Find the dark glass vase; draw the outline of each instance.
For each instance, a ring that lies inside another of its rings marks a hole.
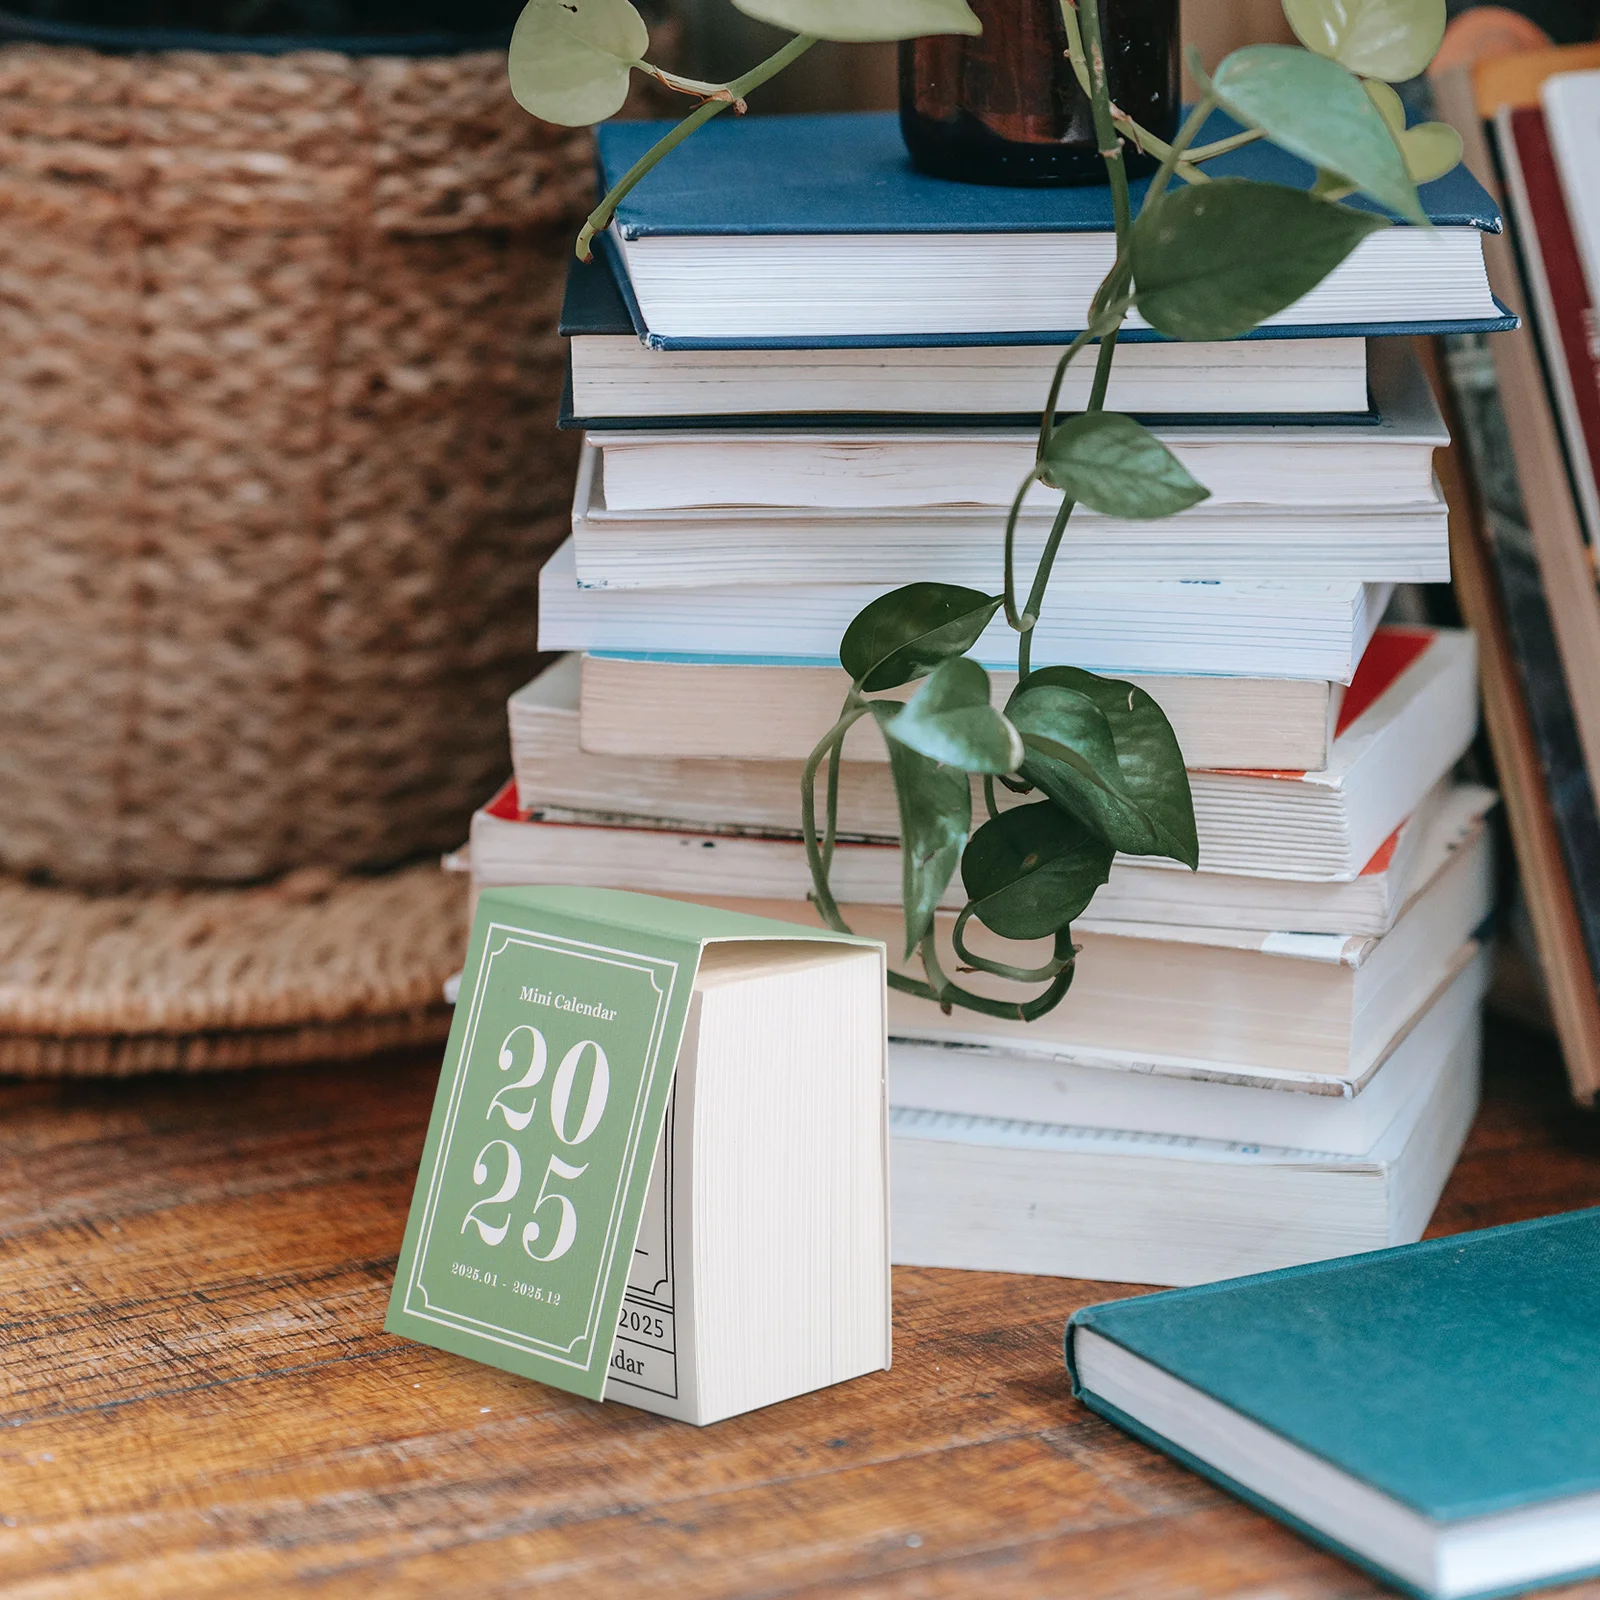
[[[974,183],[1023,186],[1058,186],[1104,182],[1105,174],[1093,129],[1091,108],[1066,57],[1067,40],[1058,0],[968,0],[983,24],[982,36],[933,36],[900,44],[900,116],[903,135],[914,166],[934,176]],[[1179,0],[1100,0],[1110,94],[1115,104],[1164,140],[1174,136],[1179,109]],[[1156,162],[1125,143],[1125,160],[1134,176],[1154,169]]]

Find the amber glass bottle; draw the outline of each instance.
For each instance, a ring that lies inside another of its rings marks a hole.
[[[933,36],[900,45],[900,112],[903,135],[914,165],[932,175],[974,183],[1027,186],[1073,185],[1104,181],[1104,165],[1097,152],[1090,105],[1073,75],[1058,0],[968,0],[983,24],[982,36]],[[1102,0],[1101,15],[1112,101],[1159,137],[1172,138],[1179,109],[1179,0]],[[1152,171],[1155,163],[1129,145],[1125,147],[1130,173]]]

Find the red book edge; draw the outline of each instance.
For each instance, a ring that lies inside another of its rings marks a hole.
[[[1542,108],[1535,105],[1510,112],[1511,133],[1526,195],[1537,249],[1523,252],[1529,269],[1542,274],[1556,325],[1542,341],[1547,359],[1561,363],[1573,400],[1582,437],[1584,459],[1572,465],[1592,478],[1600,458],[1600,376],[1596,369],[1595,317],[1580,250],[1571,223]],[[1576,458],[1576,441],[1568,439],[1569,451]]]
[[[1385,625],[1377,629],[1344,696],[1334,729],[1336,740],[1417,662],[1433,642],[1436,633],[1431,628],[1403,625]],[[1237,769],[1211,769],[1229,775],[1293,781],[1299,781],[1306,775],[1303,770]]]

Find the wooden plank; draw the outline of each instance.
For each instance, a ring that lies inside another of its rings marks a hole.
[[[691,1600],[739,1596],[1186,1596],[1329,1600],[1380,1593],[1365,1579],[1090,1415],[1072,1401],[1060,1356],[1061,1327],[1076,1306],[1136,1289],[1051,1279],[897,1269],[894,1370],[701,1430],[588,1402],[383,1334],[382,1316],[436,1074],[434,1063],[399,1060],[358,1067],[109,1085],[0,1086],[0,1317],[7,1348],[0,1388],[0,1591],[10,1600],[317,1596],[495,1600],[545,1589],[607,1597],[649,1586]],[[1600,1200],[1600,1139],[1564,1098],[1549,1046],[1517,1033],[1498,1047],[1517,1070],[1499,1073],[1436,1223],[1444,1230]]]

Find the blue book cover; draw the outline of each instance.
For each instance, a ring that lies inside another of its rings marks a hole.
[[[1067,1324],[1066,1355],[1076,1394],[1092,1408],[1320,1542],[1416,1595],[1432,1594],[1237,1481],[1094,1393],[1080,1378],[1076,1340],[1089,1330],[1447,1532],[1470,1522],[1600,1494],[1600,1208],[1346,1258],[1085,1308]],[[1514,1593],[1523,1585],[1497,1583],[1477,1593]],[[1568,1570],[1539,1578],[1545,1584],[1581,1575]],[[1600,1507],[1588,1515],[1600,1536]]]
[[[919,173],[909,162],[895,112],[717,118],[698,131],[644,178],[617,208],[614,225],[624,237],[753,234],[901,234],[1111,232],[1113,225],[1109,187],[1018,188],[960,183]],[[1500,212],[1489,195],[1463,165],[1418,191],[1433,224],[1500,231]],[[1264,139],[1205,163],[1207,173],[1308,188],[1315,179],[1313,167]],[[596,148],[603,182],[611,185],[673,124],[624,120],[599,127]],[[1196,142],[1208,142],[1239,130],[1237,123],[1217,112]],[[1142,178],[1130,186],[1136,211],[1149,182]],[[1383,209],[1356,196],[1348,204]]]
[[[1019,189],[958,183],[918,173],[908,161],[895,113],[869,112],[715,119],[668,156],[620,203],[611,229],[598,237],[598,248],[608,256],[633,327],[646,343],[662,349],[875,348],[918,346],[1057,344],[1069,341],[1079,329],[993,333],[844,334],[827,337],[704,337],[661,334],[647,326],[614,239],[657,236],[1038,233],[1110,232],[1112,223],[1108,188]],[[1491,197],[1463,166],[1418,191],[1433,223],[1499,232],[1501,216]],[[1498,318],[1285,326],[1256,330],[1246,338],[1344,337],[1503,330],[1517,325],[1502,305]],[[1207,172],[1309,188],[1315,174],[1308,164],[1263,140],[1208,162]],[[611,122],[596,132],[601,187],[609,186],[672,125],[665,122]],[[1200,137],[1208,141],[1238,129],[1220,112],[1208,122]],[[1123,341],[1159,339],[1152,329],[1125,329]],[[1148,180],[1131,185],[1136,210]],[[1346,203],[1380,210],[1358,196]]]

